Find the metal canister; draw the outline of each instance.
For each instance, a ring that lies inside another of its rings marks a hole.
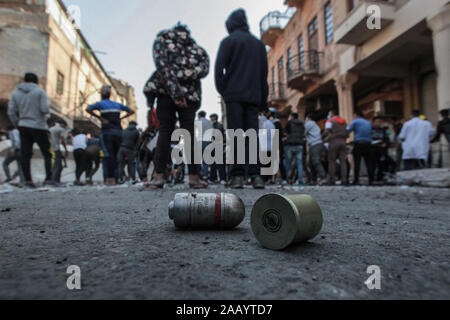
[[[242,200],[234,194],[227,194],[223,193],[213,194],[181,193],[176,195],[174,200],[169,205],[169,218],[174,221],[176,227],[180,229],[232,229],[239,225],[243,220],[245,216],[245,206]]]
[[[321,209],[315,199],[307,195],[290,195],[268,194],[259,199],[253,207],[251,218],[251,224],[254,235],[263,247],[273,250],[283,250],[291,245],[309,241],[316,237],[320,232],[323,226],[323,217]]]

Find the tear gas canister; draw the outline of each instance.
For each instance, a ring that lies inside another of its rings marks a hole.
[[[169,205],[169,218],[174,221],[176,227],[180,229],[231,229],[239,225],[243,220],[245,216],[245,208],[244,204],[240,198],[233,194],[227,194],[223,193],[213,194],[181,193],[176,195],[174,200]]]
[[[288,195],[268,194],[259,199],[253,207],[251,218],[251,224],[253,233],[262,246],[268,249],[275,250],[283,250],[291,245],[305,242],[314,238],[320,233],[323,225],[323,217],[321,209],[318,204],[311,196],[305,195]]]

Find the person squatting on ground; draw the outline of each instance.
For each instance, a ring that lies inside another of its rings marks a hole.
[[[122,141],[122,128],[121,121],[136,113],[128,107],[110,100],[111,94],[111,87],[106,85],[101,90],[102,101],[90,106],[86,110],[86,112],[100,120],[102,124],[101,134],[100,138],[102,147],[104,154],[104,167],[106,178],[105,185],[112,186],[116,184],[116,176],[118,169],[117,157]],[[121,117],[122,112],[126,112],[125,116]],[[95,111],[99,111],[100,115],[96,115]]]
[[[6,184],[14,180],[18,177],[20,178],[20,182],[21,184],[25,183],[25,179],[23,173],[21,162],[21,147],[20,134],[19,130],[12,126],[8,128],[7,136],[11,142],[11,149],[7,153],[5,160],[3,162],[3,168],[6,178]],[[16,160],[17,166],[17,170],[13,176],[10,175],[9,165]]]
[[[93,178],[99,169],[101,160],[104,154],[101,148],[100,143],[100,139],[96,138],[92,138],[88,140],[86,151],[86,184],[93,185]]]
[[[353,152],[355,164],[354,173],[354,178],[353,185],[359,185],[360,181],[359,182],[361,164],[361,160],[363,157],[368,171],[369,181],[369,185],[372,185],[374,181],[374,164],[372,150],[372,125],[370,121],[366,120],[361,112],[357,112],[355,115],[355,120],[353,120],[348,129],[349,133],[354,132],[354,147]]]
[[[124,183],[124,170],[126,164],[128,168],[129,177],[132,183],[136,183],[136,165],[137,149],[139,141],[140,134],[137,128],[137,123],[133,121],[129,123],[129,127],[123,131],[122,143],[118,153],[119,169],[119,175],[120,183]]]
[[[32,73],[27,73],[24,78],[24,83],[18,85],[13,92],[9,101],[8,110],[8,116],[15,127],[19,129],[21,142],[22,164],[22,168],[25,180],[25,186],[31,188],[35,187],[32,179],[31,168],[31,160],[33,153],[33,147],[34,143],[38,144],[44,159],[46,176],[44,185],[51,184],[52,180],[52,156],[50,150],[50,144],[48,132],[47,117],[50,112],[46,93],[38,85],[38,77]]]
[[[303,178],[303,154],[304,150],[303,147],[305,140],[305,126],[303,122],[299,120],[299,117],[297,113],[291,114],[291,118],[286,127],[285,130],[287,137],[284,148],[285,152],[285,167],[289,178],[293,181],[297,180],[297,185],[305,185]],[[297,166],[297,177],[293,176],[293,174],[295,167],[293,164]]]
[[[305,123],[305,134],[308,146],[309,146],[309,153],[310,163],[312,167],[313,175],[313,180],[319,179],[319,184],[326,184],[326,173],[321,161],[321,158],[324,151],[324,146],[322,140],[322,136],[321,131],[317,123],[313,120],[311,115],[307,115]]]
[[[346,141],[348,137],[347,126],[346,120],[340,117],[337,111],[331,110],[329,114],[325,129],[323,140],[324,143],[328,143],[328,159],[329,185],[336,185],[336,160],[339,159],[340,163],[342,185],[348,185],[347,177],[348,167],[347,169],[346,146]]]
[[[148,106],[152,106],[157,99],[157,116],[160,123],[159,132],[155,161],[155,172],[152,182],[145,187],[151,189],[159,189],[165,186],[165,174],[169,158],[172,134],[175,128],[177,113],[180,123],[180,128],[189,131],[191,144],[184,148],[190,148],[191,159],[188,159],[189,183],[192,189],[202,189],[207,187],[207,183],[199,178],[194,159],[194,152],[195,138],[194,124],[196,113],[201,105],[201,80],[209,74],[209,57],[206,51],[195,42],[186,26],[180,24],[169,30],[164,30],[159,33],[153,45],[153,57],[157,71],[151,77],[145,85],[144,92],[148,101]]]
[[[76,174],[76,179],[74,183],[75,186],[82,186],[85,184],[81,183],[81,176],[86,170],[86,151],[88,140],[86,134],[76,129],[75,128],[72,132],[73,137],[72,142],[73,148],[73,152],[76,165],[75,176]]]
[[[267,80],[268,74],[268,65],[266,48],[265,44],[250,33],[246,15],[244,9],[238,9],[232,13],[226,22],[226,27],[230,35],[221,42],[215,66],[215,79],[216,87],[226,103],[226,108],[228,129],[236,130],[241,129],[245,131],[251,129],[259,131],[258,114],[266,109],[269,88]],[[255,189],[264,189],[265,183],[261,176],[260,164],[249,164],[249,142],[246,138],[246,165],[238,164],[237,139],[235,137],[234,162],[231,172],[231,188],[240,189],[244,187],[245,169],[248,165],[248,173]],[[259,149],[256,157],[259,159]],[[259,148],[258,144],[254,147]]]
[[[425,169],[427,160],[429,156],[430,146],[430,141],[436,132],[429,121],[420,120],[420,110],[414,110],[411,115],[411,119],[405,123],[398,138],[402,142],[403,152],[402,158],[403,158],[405,170]]]
[[[61,182],[61,176],[63,169],[63,155],[61,151],[61,143],[65,150],[64,158],[68,159],[68,153],[66,137],[67,133],[67,123],[62,120],[56,122],[49,130],[50,134],[52,150],[54,154],[53,160],[52,179],[52,186],[58,186]]]

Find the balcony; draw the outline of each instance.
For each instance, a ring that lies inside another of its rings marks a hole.
[[[386,0],[370,1],[364,0],[360,5],[350,12],[343,22],[336,28],[335,35],[335,41],[339,44],[360,45],[372,38],[388,26],[393,23],[396,9],[395,5],[393,0]],[[374,13],[369,10],[372,5],[376,5],[380,10],[381,17],[380,24],[381,28],[377,29],[368,29],[368,19]]]
[[[271,83],[269,86],[269,94],[268,101],[271,106],[275,106],[276,107],[284,105],[287,101],[287,88],[286,84],[278,83]]]
[[[287,64],[287,71],[288,87],[303,92],[311,85],[318,81],[322,73],[323,58],[324,56],[322,52],[314,51],[305,51],[300,54],[291,58]]]
[[[286,25],[289,21],[291,17],[289,14],[284,14],[278,11],[275,11],[268,14],[261,20],[260,25],[261,38],[264,43],[272,48],[274,46],[278,38],[283,34],[283,30]]]

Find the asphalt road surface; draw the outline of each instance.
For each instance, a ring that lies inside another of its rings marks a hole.
[[[291,299],[450,299],[449,259],[450,189],[426,189],[402,187],[370,188],[365,187],[347,188],[334,187],[286,189],[270,188],[264,191],[245,190],[237,193],[246,203],[246,220],[234,231],[177,231],[168,217],[167,206],[176,193],[185,191],[176,187],[154,192],[142,192],[137,188],[111,188],[91,187],[41,191],[16,191],[0,195],[0,299]],[[264,250],[255,239],[250,228],[250,212],[255,201],[265,193],[310,194],[319,202],[324,214],[325,223],[321,234],[309,243],[292,247],[282,252]],[[81,271],[81,290],[68,290],[67,285],[67,267],[77,265]],[[366,269],[374,264],[381,270],[381,290],[369,290],[365,283],[370,276]],[[221,187],[211,188],[210,192],[227,191]]]

